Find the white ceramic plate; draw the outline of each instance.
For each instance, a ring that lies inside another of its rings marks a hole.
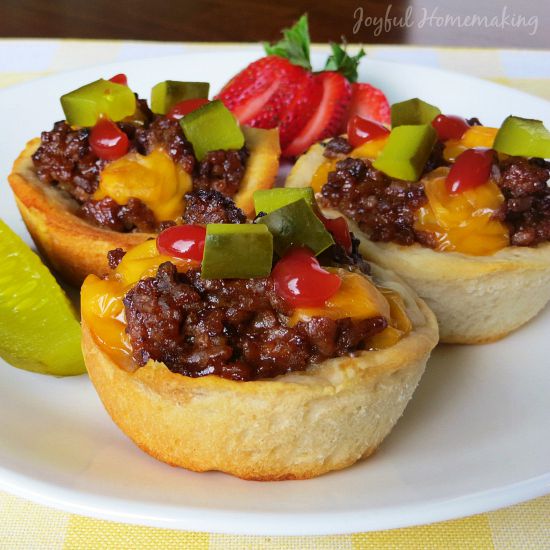
[[[311,480],[268,483],[245,482],[220,473],[196,474],[161,464],[139,450],[113,425],[86,377],[59,379],[24,372],[0,363],[0,486],[16,494],[72,512],[129,523],[216,532],[256,534],[328,534],[385,529],[443,520],[490,510],[544,494],[550,490],[550,440],[548,428],[550,384],[550,311],[548,307],[536,320],[499,343],[481,346],[442,346],[436,349],[421,384],[397,427],[372,458],[349,469]],[[12,162],[26,141],[63,116],[57,99],[63,93],[92,80],[125,71],[133,88],[146,97],[153,84],[168,78],[184,80],[210,80],[214,91],[252,59],[259,57],[259,50],[224,52],[217,54],[197,54],[124,63],[59,75],[1,91],[2,121],[0,156],[3,183]],[[361,67],[361,78],[385,89],[391,101],[417,96],[438,105],[442,111],[480,117],[485,124],[498,125],[509,112],[550,122],[550,103],[507,88],[460,75],[425,68],[366,60]],[[6,183],[0,187],[0,216],[29,240]]]

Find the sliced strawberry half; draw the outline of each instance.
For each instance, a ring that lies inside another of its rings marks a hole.
[[[281,148],[285,149],[307,123],[317,108],[321,99],[322,89],[317,80],[311,72],[307,72],[304,78],[299,81],[295,81],[294,84],[281,88],[273,103],[278,102],[280,106],[280,116],[278,124]]]
[[[390,106],[384,93],[376,87],[366,83],[352,83],[352,95],[347,114],[340,129],[341,134],[346,131],[348,121],[354,116],[357,115],[363,118],[377,121],[386,124],[390,124]]]
[[[318,101],[317,89],[313,74],[309,71],[292,63],[287,59],[276,56],[267,56],[252,63],[228,83],[217,96],[235,115],[241,124],[259,128],[270,128],[279,127],[281,146],[285,147],[303,127],[315,108]]]
[[[311,145],[327,137],[335,135],[342,124],[351,99],[351,84],[341,73],[333,71],[325,71],[315,75],[314,77],[321,90],[321,97],[316,110],[302,129],[283,151],[283,155],[291,157],[299,155],[306,151]]]
[[[216,98],[222,100],[228,109],[232,111],[241,123],[245,123],[260,113],[280,87],[282,83],[286,83],[295,66],[285,59],[277,56],[267,56],[253,62],[231,79],[222,89]]]

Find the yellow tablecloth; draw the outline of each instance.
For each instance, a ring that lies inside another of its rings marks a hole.
[[[380,532],[318,537],[281,537],[237,536],[175,531],[128,525],[88,518],[63,512],[33,503],[0,491],[0,549],[91,549],[118,548],[206,550],[210,549],[237,550],[300,549],[339,550],[348,549],[399,550],[414,549],[507,550],[550,549],[550,495],[497,511],[431,525]],[[0,87],[6,86],[48,74],[103,63],[173,54],[210,47],[203,44],[68,40],[0,40]],[[366,50],[371,58],[397,60],[458,71],[498,82],[550,99],[550,51],[495,50],[385,46],[367,46]]]

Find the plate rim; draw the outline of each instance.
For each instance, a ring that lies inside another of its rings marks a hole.
[[[146,514],[145,503],[91,494],[82,490],[72,490],[61,485],[35,479],[0,465],[0,487],[8,492],[41,504],[84,516],[129,524],[180,530],[202,531],[240,535],[332,535],[394,529],[421,525],[469,516],[516,504],[550,493],[550,472],[514,483],[467,494],[457,498],[435,499],[406,505],[401,509],[395,506],[382,507],[374,513],[370,510],[303,513],[295,514],[252,512],[188,506],[154,506],[155,513]],[[213,47],[208,51],[192,51],[91,65],[46,75],[2,88],[0,94],[13,93],[14,89],[24,88],[64,76],[91,71],[150,62],[162,63],[179,57],[194,56],[208,57],[219,51]],[[445,74],[460,78],[473,83],[505,90],[541,103],[550,108],[550,100],[499,83],[446,69],[387,60],[366,58],[363,63],[375,66],[408,67],[416,67],[435,76]],[[258,46],[247,44],[242,48],[224,52],[229,55],[239,53],[255,53]],[[126,503],[126,513],[120,508],[116,509],[116,503]],[[132,513],[127,513],[129,501],[135,509]],[[83,494],[91,504],[81,503]],[[170,512],[166,517],[158,517],[164,512]]]
[[[406,505],[401,509],[391,506],[381,508],[374,514],[369,510],[318,512],[309,514],[232,511],[202,507],[170,506],[155,506],[155,509],[170,513],[161,518],[156,514],[147,514],[145,505],[141,504],[128,507],[128,501],[124,499],[85,494],[92,504],[79,504],[76,497],[83,492],[69,489],[47,482],[35,481],[30,482],[50,491],[38,491],[17,482],[32,479],[21,474],[15,474],[0,465],[0,489],[42,505],[49,506],[65,512],[119,523],[185,531],[195,531],[219,534],[263,536],[310,536],[345,535],[363,532],[383,531],[425,525],[468,517],[521,503],[550,493],[550,472],[545,474],[507,485],[473,493],[456,498],[434,499],[411,505]],[[112,507],[115,503],[125,504],[124,512]],[[11,483],[4,478],[6,473],[17,480]],[[395,520],[396,511],[400,512],[399,520]]]

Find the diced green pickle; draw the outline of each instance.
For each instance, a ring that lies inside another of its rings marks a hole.
[[[65,294],[39,257],[0,219],[0,256],[3,260],[0,264],[0,356],[13,366],[30,371],[61,376],[81,374],[85,371],[80,342],[81,338],[80,324],[74,309]]]
[[[178,102],[189,99],[203,98],[207,99],[209,92],[209,83],[201,82],[185,82],[168,80],[157,84],[152,88],[151,95],[151,109],[154,113],[161,114],[165,114]]]
[[[513,116],[510,116],[505,119],[496,136],[493,147],[497,152],[516,156],[550,158],[550,133],[545,127],[541,121]]]
[[[220,100],[215,100],[193,111],[180,119],[180,124],[187,138],[193,146],[197,160],[202,161],[209,151],[220,150],[237,150],[242,148],[244,144],[244,135],[235,117]]]
[[[437,138],[436,130],[429,124],[422,125],[404,125],[393,129],[379,157],[373,162],[373,166],[393,178],[411,181],[417,181],[421,175]]]
[[[315,203],[314,190],[310,187],[304,187],[302,188],[278,188],[261,190],[257,190],[253,195],[256,214],[263,212],[267,214],[282,207],[304,198],[308,204],[313,207]]]
[[[268,276],[272,270],[273,252],[273,237],[266,226],[255,224],[207,224],[207,228],[201,276],[206,279],[246,278],[264,277]]]
[[[413,125],[430,124],[434,118],[442,112],[437,107],[432,105],[417,98],[408,100],[391,105],[391,122],[392,128],[404,125]]]
[[[283,256],[288,249],[294,246],[308,246],[316,256],[334,244],[334,240],[306,200],[302,198],[278,209],[259,219],[258,223],[265,224],[273,235],[274,241],[274,249],[279,256]]]
[[[136,99],[131,89],[127,86],[101,79],[63,95],[60,99],[66,120],[70,125],[84,127],[94,126],[98,118],[102,115],[116,122],[134,114],[136,107]]]

